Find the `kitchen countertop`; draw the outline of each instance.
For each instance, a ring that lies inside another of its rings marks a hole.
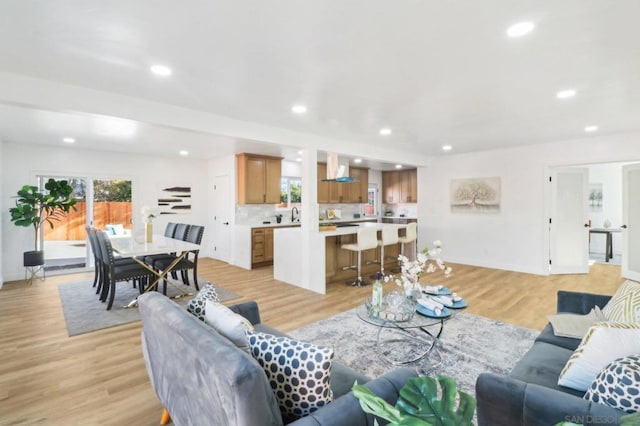
[[[301,226],[300,222],[291,223],[291,222],[282,223],[278,223],[274,222],[267,224],[259,224],[243,225],[249,227],[253,229],[256,228],[273,228],[292,227],[299,227]]]
[[[331,220],[321,220],[320,219],[319,224],[325,225],[330,224],[340,223],[363,222],[376,221],[380,218],[377,216],[369,216],[367,217],[354,218],[350,218]]]
[[[326,237],[334,236],[349,235],[356,234],[361,227],[373,227],[381,231],[383,227],[396,227],[398,230],[407,228],[407,224],[397,224],[379,223],[375,223],[363,223],[356,226],[337,228],[336,230],[326,231],[319,231],[319,235]]]

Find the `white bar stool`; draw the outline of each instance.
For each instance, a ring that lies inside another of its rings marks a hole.
[[[413,222],[408,224],[405,231],[405,235],[398,238],[398,242],[401,243],[401,254],[405,256],[405,244],[413,242],[417,240],[417,222]],[[414,258],[417,251],[417,244],[416,249],[414,253]]]
[[[378,247],[380,247],[380,273],[384,276],[384,265],[385,261],[384,250],[385,246],[398,244],[399,242],[398,228],[394,226],[383,226],[381,234],[381,240],[378,240]]]
[[[378,248],[377,232],[377,228],[373,227],[361,227],[357,233],[357,243],[345,244],[341,245],[341,248],[347,250],[358,252],[357,271],[357,279],[346,283],[355,286],[360,286],[369,284],[362,279],[361,269],[362,263],[362,251]],[[354,268],[354,266],[351,266],[343,269],[349,269]]]

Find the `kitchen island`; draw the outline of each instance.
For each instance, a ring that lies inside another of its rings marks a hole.
[[[407,224],[388,224],[368,222],[364,222],[327,231],[312,230],[307,236],[303,235],[301,228],[291,228],[275,229],[274,234],[274,278],[278,280],[324,294],[326,290],[326,283],[345,280],[356,277],[356,270],[352,269],[343,270],[342,268],[356,264],[356,254],[343,249],[339,246],[356,241],[358,229],[362,227],[374,227],[380,231],[385,227],[395,227],[402,236]],[[363,251],[363,275],[367,276],[379,270],[379,264],[365,264],[378,258],[378,250]],[[400,252],[400,244],[385,247],[385,270],[397,265],[397,257]],[[305,261],[304,253],[300,250],[301,242],[304,237],[309,237],[312,253],[308,258],[312,261]],[[415,243],[405,245],[405,254],[411,258],[415,252]],[[308,268],[309,283],[304,283],[305,268]]]

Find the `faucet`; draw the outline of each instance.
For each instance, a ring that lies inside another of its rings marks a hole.
[[[297,207],[294,206],[291,211],[291,222],[293,222],[297,219],[299,215],[299,211]],[[294,213],[295,211],[295,215]]]

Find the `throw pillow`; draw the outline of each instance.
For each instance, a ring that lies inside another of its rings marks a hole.
[[[330,402],[333,397],[329,384],[333,356],[333,352],[331,348],[300,342],[284,337],[277,337],[270,334],[248,332],[248,339],[252,354],[265,371],[281,411],[285,424],[305,416]]]
[[[254,327],[247,319],[221,304],[210,300],[205,300],[205,306],[204,319],[206,323],[212,326],[222,335],[231,341],[237,346],[247,352],[249,352],[248,340],[246,335],[246,331],[254,332]]]
[[[640,283],[626,280],[619,288],[614,295],[603,309],[602,312],[609,321],[620,322],[640,322],[640,318],[637,317],[640,306]]]
[[[219,302],[220,300],[217,294],[215,287],[210,283],[206,283],[201,289],[195,297],[188,303],[187,307],[187,311],[195,316],[202,321],[205,321],[205,304],[207,300],[215,302]]]
[[[606,317],[602,313],[599,307],[595,306],[588,315],[584,315],[565,313],[549,315],[548,318],[553,328],[554,336],[567,337],[581,339],[585,336],[591,326],[597,322],[607,321]]]
[[[586,391],[600,370],[613,361],[618,358],[640,353],[640,324],[630,323],[598,322],[591,327],[574,353],[573,353],[559,376],[558,385],[582,391]]]
[[[640,410],[640,355],[634,355],[618,359],[609,364],[599,372],[584,396],[584,399],[612,407],[630,413],[634,413]]]

